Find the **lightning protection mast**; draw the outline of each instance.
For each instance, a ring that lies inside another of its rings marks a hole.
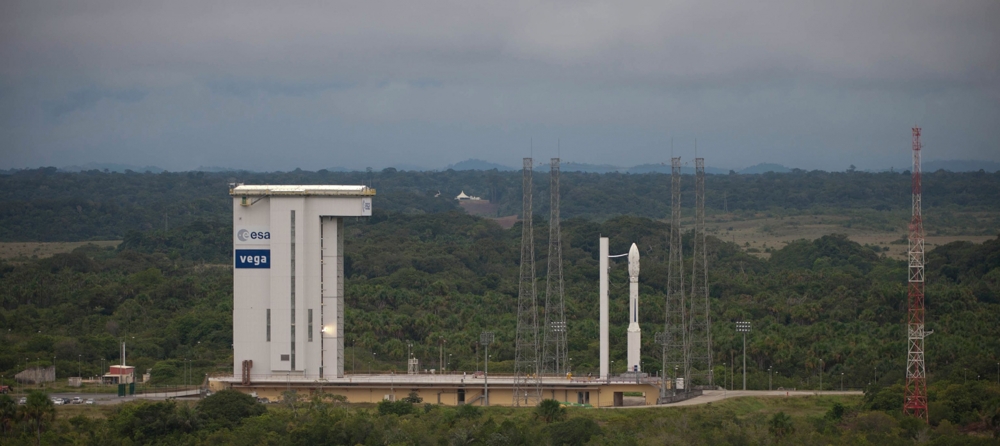
[[[912,131],[913,166],[912,173],[912,218],[909,226],[908,235],[909,246],[908,255],[908,309],[907,342],[908,346],[903,413],[922,419],[926,422],[928,418],[927,407],[926,374],[924,358],[925,319],[924,296],[924,232],[921,211],[921,166],[920,157],[921,145],[920,140],[921,128],[915,126]]]
[[[513,394],[513,405],[517,407],[537,405],[540,401],[539,358],[539,344],[535,276],[534,242],[533,235],[532,188],[533,158],[523,158],[523,195],[521,255],[517,321],[515,347],[515,380]]]

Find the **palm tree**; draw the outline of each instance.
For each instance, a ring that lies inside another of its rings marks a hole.
[[[12,428],[17,412],[17,407],[15,402],[8,394],[2,394],[0,397],[0,430],[5,437],[7,433]]]
[[[39,391],[33,391],[28,395],[26,403],[20,410],[20,416],[22,420],[34,425],[37,436],[37,444],[40,444],[40,438],[42,427],[45,422],[54,420],[56,411],[53,403],[46,394]]]
[[[781,411],[775,414],[768,422],[768,428],[771,433],[777,437],[781,438],[786,435],[794,432],[794,427],[790,416]]]
[[[561,420],[566,417],[567,412],[565,408],[557,401],[553,399],[543,399],[535,409],[535,416],[542,419],[547,423]]]

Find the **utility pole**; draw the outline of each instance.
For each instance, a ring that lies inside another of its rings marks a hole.
[[[751,326],[750,322],[741,321],[736,323],[737,332],[742,333],[743,337],[743,391],[747,390],[746,385],[746,336],[751,330]]]
[[[912,134],[913,168],[912,173],[912,216],[908,231],[908,320],[907,329],[908,347],[903,412],[928,422],[926,379],[926,372],[924,358],[924,338],[930,332],[925,332],[924,284],[924,230],[922,222],[922,209],[921,166],[920,158],[921,148],[920,138],[921,132],[920,127],[913,127]]]

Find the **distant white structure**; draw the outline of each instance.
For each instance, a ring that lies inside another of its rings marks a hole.
[[[641,339],[641,333],[638,321],[638,288],[639,264],[639,250],[634,242],[630,248],[628,255],[628,264],[630,299],[630,314],[629,325],[627,331],[627,349],[628,371],[641,372],[641,357],[640,353]]]
[[[460,193],[455,199],[459,201],[477,201],[481,200],[481,198],[477,196],[470,196],[465,194],[463,189]]]
[[[366,186],[317,185],[276,186],[231,184],[229,192],[233,199],[233,233],[234,255],[233,286],[233,331],[234,369],[245,385],[254,380],[265,380],[276,376],[317,379],[343,377],[344,313],[343,217],[371,216],[374,191]]]

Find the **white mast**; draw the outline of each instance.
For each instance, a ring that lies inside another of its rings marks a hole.
[[[608,286],[608,271],[609,239],[606,237],[600,237],[599,242],[599,267],[600,271],[599,276],[599,307],[600,317],[599,325],[600,363],[600,378],[609,379],[609,309]]]

